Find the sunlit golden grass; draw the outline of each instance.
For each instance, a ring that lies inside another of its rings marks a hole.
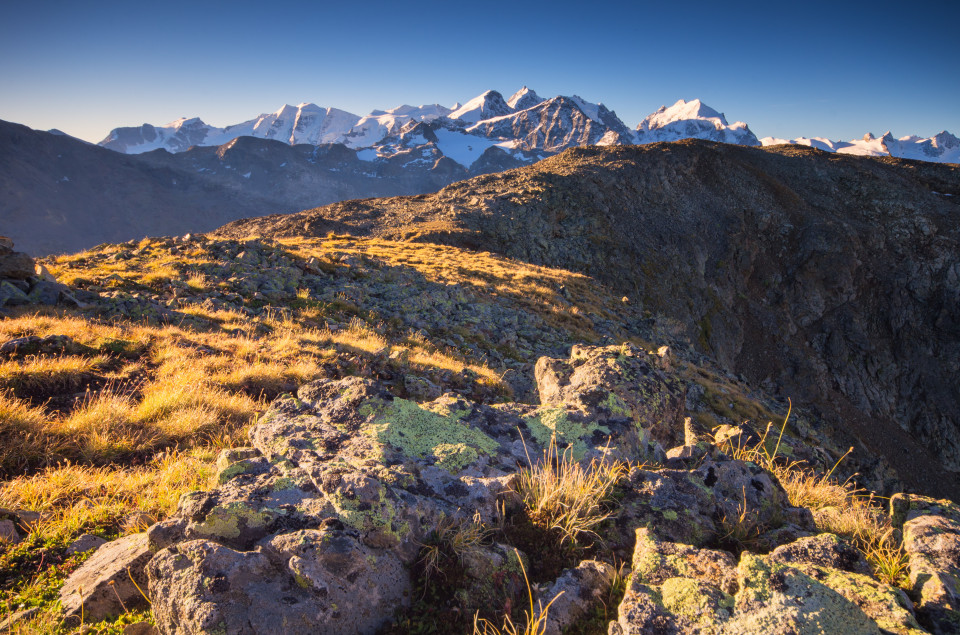
[[[101,370],[108,365],[110,360],[107,356],[100,355],[93,357],[68,356],[46,357],[29,357],[23,360],[8,360],[0,363],[0,389],[10,389],[21,394],[61,392],[75,390],[80,387],[88,376]]]
[[[211,449],[198,449],[187,452],[160,453],[144,466],[131,468],[109,466],[99,467],[68,465],[46,469],[36,474],[16,478],[0,484],[0,507],[29,509],[42,513],[42,521],[32,530],[44,538],[66,539],[90,528],[112,523],[133,511],[143,511],[157,518],[165,518],[174,511],[181,494],[212,485],[215,451]]]
[[[210,284],[207,278],[203,273],[196,272],[189,275],[185,281],[187,286],[194,291],[202,291],[207,289]]]
[[[331,254],[358,254],[378,259],[389,265],[399,265],[413,268],[431,282],[473,287],[486,295],[491,291],[543,316],[548,324],[572,330],[579,338],[592,339],[595,335],[590,315],[612,317],[613,298],[593,280],[580,274],[515,261],[487,252],[471,252],[455,248],[427,243],[386,241],[382,239],[332,236],[321,242],[306,239],[286,238],[277,241],[304,257],[330,258]],[[581,305],[573,305],[560,294],[560,287],[566,287]]]

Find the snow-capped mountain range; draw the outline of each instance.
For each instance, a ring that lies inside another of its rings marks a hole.
[[[180,119],[163,126],[144,125],[114,129],[99,145],[122,153],[135,154],[161,149],[176,153],[194,146],[220,146],[244,135],[296,145],[342,144],[355,151],[359,159],[374,162],[389,159],[426,166],[446,157],[468,169],[479,161],[529,163],[574,146],[640,144],[694,138],[752,146],[786,143],[806,145],[833,152],[960,163],[960,139],[945,131],[929,139],[912,136],[895,138],[888,132],[878,138],[868,133],[862,140],[843,142],[816,137],[795,139],[757,138],[744,121],[729,123],[724,115],[695,99],[661,107],[632,130],[601,103],[591,103],[575,95],[544,99],[525,86],[506,100],[498,91],[487,91],[464,103],[447,107],[437,104],[414,106],[405,105],[385,111],[376,110],[363,117],[335,108],[325,108],[308,103],[283,108],[221,129],[206,124],[198,118]]]

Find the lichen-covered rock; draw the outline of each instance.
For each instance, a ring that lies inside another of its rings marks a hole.
[[[757,465],[745,461],[728,460],[707,462],[696,471],[705,486],[711,489],[717,503],[717,512],[720,518],[735,519],[745,512],[760,526],[773,527],[782,524],[783,510],[789,506],[787,494],[777,480]]]
[[[529,567],[529,562],[524,554],[504,544],[497,543],[489,546],[479,546],[468,550],[460,556],[465,577],[462,587],[457,590],[456,595],[462,610],[469,614],[479,613],[495,618],[509,612],[511,608],[527,590],[521,561],[526,562],[525,567]]]
[[[567,628],[586,615],[596,606],[600,604],[611,588],[616,572],[612,565],[594,560],[584,560],[577,567],[565,570],[552,584],[538,594],[537,609],[541,612],[549,605],[542,635],[561,635]]]
[[[861,552],[849,542],[829,533],[823,533],[815,536],[802,538],[792,543],[778,547],[770,553],[770,561],[790,565],[803,563],[866,575],[870,575],[870,569]]]
[[[766,558],[744,552],[738,567],[738,577],[741,589],[736,597],[735,614],[729,623],[724,625],[723,632],[731,634],[780,633],[812,634],[841,633],[855,635],[881,633],[879,627],[860,607],[823,582],[795,568],[773,562]]]
[[[715,542],[721,533],[719,523],[736,521],[744,510],[760,531],[780,528],[784,522],[784,510],[789,509],[787,497],[780,484],[762,469],[751,463],[733,460],[708,461],[697,470],[678,470],[674,469],[650,470],[632,469],[622,488],[624,493],[616,523],[616,533],[608,538],[614,540],[631,537],[633,529],[638,526],[649,527],[658,539],[702,547]],[[632,544],[624,543],[621,547],[632,548]]]
[[[597,347],[573,346],[569,360],[541,357],[534,368],[542,406],[549,408],[563,405],[588,413],[590,420],[601,422],[611,419],[625,419],[637,422],[638,426],[649,431],[654,439],[665,447],[671,447],[683,442],[683,420],[686,389],[683,384],[661,370],[662,358],[655,353],[651,354],[630,344],[619,346]]]
[[[691,471],[665,469],[656,471],[633,468],[622,486],[624,493],[611,539],[629,540],[622,546],[629,550],[628,558],[633,549],[632,533],[636,527],[648,527],[659,539],[698,546],[714,541],[718,534],[715,520],[716,502],[712,490],[703,483],[701,475]]]
[[[103,545],[82,565],[68,577],[60,592],[60,598],[65,618],[78,617],[82,612],[86,620],[100,620],[147,603],[140,590],[146,588],[145,566],[153,555],[148,546],[146,534],[140,533],[126,536]]]
[[[960,506],[948,500],[941,500],[915,495],[897,494],[891,500],[891,511],[895,525],[902,527],[903,545],[909,557],[910,575],[913,596],[917,602],[916,610],[919,621],[933,633],[942,634],[960,632]]]
[[[640,528],[636,530],[636,547],[632,562],[633,574],[618,612],[618,620],[610,632],[626,635],[652,633],[685,633],[716,632],[720,625],[728,619],[733,607],[732,593],[737,591],[736,564],[732,556],[726,552],[697,548],[660,539],[650,529]]]
[[[688,578],[707,583],[731,595],[735,594],[738,589],[736,562],[731,554],[722,550],[703,549],[659,539],[649,528],[637,528],[636,533],[636,545],[632,562],[634,578],[645,584],[661,585],[670,578]]]
[[[762,633],[892,633],[911,635],[923,633],[911,611],[909,601],[900,590],[881,583],[866,575],[823,565],[829,563],[860,569],[862,562],[828,537],[806,538],[801,544],[782,547],[768,557],[743,552],[738,566],[728,553],[672,543],[658,539],[651,530],[637,529],[637,545],[633,560],[633,576],[618,613],[618,621],[610,633],[711,633],[731,635]]]

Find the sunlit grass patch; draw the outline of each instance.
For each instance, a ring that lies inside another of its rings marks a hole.
[[[89,376],[102,370],[111,362],[107,356],[99,355],[94,357],[70,356],[46,357],[30,357],[23,360],[7,360],[0,363],[0,390],[9,389],[22,395],[68,391],[73,391],[80,387]]]

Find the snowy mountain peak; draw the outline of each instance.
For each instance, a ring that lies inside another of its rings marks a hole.
[[[514,110],[523,110],[538,105],[544,101],[536,92],[526,86],[524,86],[511,96],[506,102],[509,107]]]
[[[945,149],[952,149],[960,147],[960,139],[945,130],[944,130],[934,136],[932,141],[935,146]]]
[[[636,129],[645,131],[659,129],[675,122],[689,120],[716,120],[720,125],[725,126],[729,125],[723,114],[704,104],[698,99],[687,101],[680,99],[670,107],[662,106],[656,111],[644,119]]]
[[[577,95],[573,95],[570,99],[575,102],[583,113],[592,120],[599,122],[601,122],[600,115],[600,109],[604,106],[600,103],[595,104],[587,101]]]
[[[504,100],[500,92],[489,90],[472,99],[459,108],[447,115],[448,118],[461,121],[468,124],[473,124],[486,119],[510,114],[513,110]]]
[[[896,138],[889,132],[878,138],[869,133],[862,138],[847,142],[818,137],[793,139],[757,138],[743,121],[728,123],[724,114],[695,99],[688,101],[682,99],[649,115],[633,131],[601,103],[590,103],[578,95],[544,99],[526,85],[505,100],[500,92],[489,90],[451,109],[437,104],[415,106],[404,104],[388,110],[375,110],[363,117],[335,108],[304,102],[222,128],[210,126],[197,117],[178,119],[164,126],[146,125],[113,129],[99,145],[116,151],[133,154],[160,149],[179,153],[195,146],[222,146],[244,135],[289,144],[342,144],[361,153],[361,160],[413,160],[432,165],[442,156],[470,170],[475,160],[488,165],[494,156],[523,164],[575,146],[634,144],[677,141],[692,138],[750,146],[789,143],[805,145],[832,152],[944,162],[960,162],[960,139],[945,130],[930,138],[911,136]]]
[[[198,117],[194,117],[190,118],[182,117],[162,127],[168,128],[179,129],[185,127],[205,126],[204,122]]]

